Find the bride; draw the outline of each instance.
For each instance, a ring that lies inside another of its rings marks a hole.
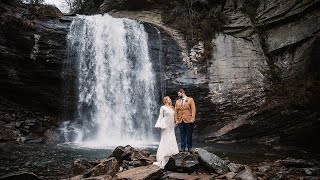
[[[174,107],[172,106],[172,102],[169,96],[165,96],[162,101],[164,105],[160,107],[160,112],[159,117],[155,125],[156,128],[161,128],[161,138],[157,152],[156,158],[157,160],[158,161],[153,164],[159,165],[162,170],[165,166],[169,160],[170,156],[174,155],[179,153],[178,147],[175,134],[174,113],[175,115]]]

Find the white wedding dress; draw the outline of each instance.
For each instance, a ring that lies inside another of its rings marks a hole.
[[[160,109],[159,117],[156,124],[155,125],[156,128],[161,128],[161,138],[157,152],[156,158],[157,160],[158,161],[153,164],[159,165],[161,169],[163,169],[169,160],[170,156],[180,153],[179,152],[175,134],[174,119],[174,110],[169,107],[163,105]]]

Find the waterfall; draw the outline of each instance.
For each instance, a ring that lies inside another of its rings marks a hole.
[[[70,53],[76,61],[77,67],[77,91],[78,95],[77,106],[77,122],[75,143],[85,146],[93,147],[98,146],[113,146],[130,144],[138,146],[153,143],[154,139],[153,130],[155,114],[158,110],[159,99],[155,93],[155,78],[150,59],[148,49],[148,36],[144,29],[144,25],[134,20],[124,19],[117,19],[107,15],[83,16],[77,16],[72,22],[68,36],[68,41]]]

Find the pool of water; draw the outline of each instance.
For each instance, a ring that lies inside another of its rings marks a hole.
[[[84,148],[71,144],[45,145],[47,144],[27,144],[5,143],[0,143],[0,177],[9,173],[24,171],[32,172],[44,179],[58,179],[67,178],[69,173],[70,168],[75,159],[82,158],[89,160],[93,160],[107,158],[113,151],[114,147],[96,149],[88,148]],[[259,162],[271,160],[283,159],[288,157],[310,159],[316,159],[320,157],[314,154],[295,149],[250,144],[195,144],[195,147],[199,147],[207,150],[221,157],[237,163],[248,164],[255,164]],[[156,147],[155,145],[144,148],[156,154]]]
[[[21,145],[14,143],[0,143],[0,177],[8,173],[24,171],[32,172],[45,179],[59,179],[66,178],[69,170],[71,166],[75,159],[82,158],[89,160],[101,159],[106,158],[112,153],[112,149],[98,149],[82,148],[72,145],[65,144],[59,145],[30,144],[21,144]]]

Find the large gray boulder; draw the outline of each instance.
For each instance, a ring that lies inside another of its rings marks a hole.
[[[229,171],[237,173],[238,172],[239,172],[242,167],[242,165],[234,163],[230,163],[228,164],[227,165],[227,166],[229,170]]]
[[[168,162],[165,167],[166,170],[168,170],[176,172],[191,172],[195,171],[198,167],[199,166],[198,155],[189,153],[181,153],[171,156]]]
[[[214,154],[210,153],[209,152],[205,150],[200,148],[196,148],[195,151],[199,156],[199,161],[207,168],[216,172],[220,174],[223,174],[228,172],[228,168],[226,162],[219,157]]]

